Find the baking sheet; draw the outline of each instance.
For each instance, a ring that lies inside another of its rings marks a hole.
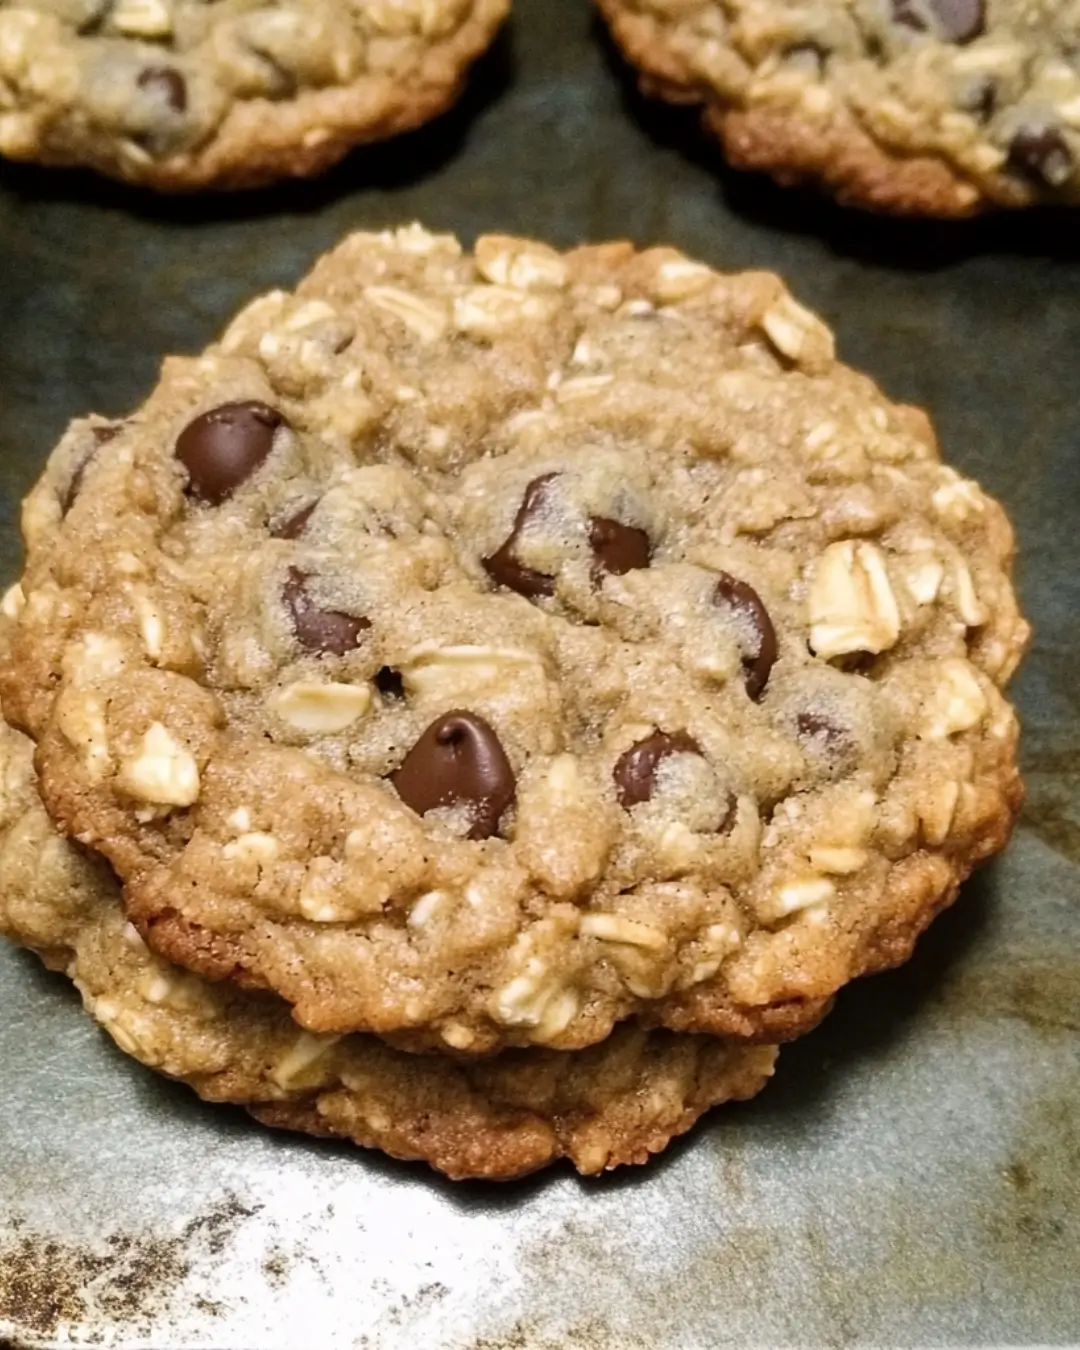
[[[649,109],[633,93],[581,0],[519,0],[512,34],[483,65],[461,110],[393,146],[359,153],[323,182],[241,198],[166,202],[73,175],[0,168],[0,570],[17,571],[16,505],[69,418],[89,410],[120,415],[149,389],[164,353],[199,349],[243,301],[272,286],[289,285],[347,230],[419,219],[469,238],[491,229],[534,234],[564,244],[619,235],[677,245],[721,267],[776,267],[837,329],[843,356],[873,373],[891,394],[931,408],[952,461],[1006,501],[1022,538],[1021,586],[1037,639],[1014,690],[1023,714],[1029,802],[1012,849],[971,883],[904,970],[852,987],[820,1032],[783,1053],[777,1080],[755,1104],[719,1112],[650,1168],[586,1183],[561,1170],[515,1186],[451,1186],[420,1167],[260,1131],[241,1112],[209,1107],[123,1058],[84,1017],[70,988],[22,953],[0,949],[0,1343],[240,1350],[673,1350],[752,1345],[1066,1344],[1080,1342],[1080,410],[1080,235],[1074,215],[1035,215],[949,227],[873,221],[720,169],[687,114]]]

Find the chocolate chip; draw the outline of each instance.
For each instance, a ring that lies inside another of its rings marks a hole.
[[[981,122],[988,122],[996,110],[998,94],[997,85],[989,75],[979,75],[971,81],[958,97],[958,105],[965,111],[969,112]]]
[[[75,467],[68,485],[61,499],[61,507],[64,517],[68,514],[73,506],[81,490],[87,473],[98,453],[98,447],[95,447],[85,453],[77,463]]]
[[[375,684],[380,694],[385,698],[391,700],[400,700],[404,698],[404,684],[401,672],[391,667],[385,666],[380,668],[375,677]]]
[[[621,756],[614,767],[613,774],[620,803],[625,808],[651,800],[655,786],[656,773],[660,762],[668,756],[677,753],[701,754],[700,746],[684,732],[669,734],[658,731],[637,743]]]
[[[302,536],[319,502],[316,500],[297,512],[287,517],[280,523],[271,529],[271,533],[274,538],[289,540],[296,540]]]
[[[516,787],[513,771],[495,732],[485,720],[471,712],[453,711],[439,718],[427,728],[390,779],[403,802],[420,815],[438,807],[467,803],[473,807],[473,823],[468,838],[483,839],[495,834],[501,817],[514,798]]]
[[[87,473],[97,458],[102,446],[120,434],[123,424],[94,426],[91,431],[95,444],[84,452],[75,465],[67,487],[61,499],[61,509],[64,516],[69,513],[82,488]]]
[[[158,97],[172,110],[179,113],[186,111],[188,103],[188,96],[186,80],[175,68],[163,67],[148,67],[139,76],[137,82],[139,88],[149,91]]]
[[[985,28],[985,0],[926,0],[925,5],[920,5],[917,0],[892,0],[893,19],[897,22],[916,31],[926,31],[928,26],[926,16],[927,12],[933,17],[944,40],[961,44],[969,42],[983,33]]]
[[[283,598],[290,612],[296,637],[305,648],[312,651],[342,656],[358,647],[363,632],[372,626],[366,618],[321,608],[312,596],[307,585],[309,575],[291,567],[283,589]]]
[[[722,818],[718,821],[714,833],[722,835],[730,834],[736,823],[738,815],[738,803],[734,793],[728,793],[726,805]]]
[[[1060,187],[1070,178],[1074,164],[1073,156],[1061,132],[1054,126],[1022,127],[1012,139],[1008,161],[1009,168],[1036,183],[1048,187]]]
[[[189,493],[198,500],[218,506],[258,469],[272,451],[275,430],[285,422],[282,414],[258,400],[223,404],[194,419],[179,436],[174,453],[189,472]]]
[[[651,554],[649,535],[643,530],[626,525],[619,521],[603,517],[591,517],[589,523],[589,540],[599,572],[618,575],[649,566]]]
[[[919,31],[925,31],[927,26],[926,20],[918,4],[918,0],[892,0],[892,16],[894,21],[903,26]]]
[[[532,480],[527,486],[520,506],[516,514],[511,533],[495,553],[480,561],[495,583],[530,598],[553,595],[555,587],[555,578],[518,562],[515,551],[519,536],[530,521],[542,514],[547,487],[558,475],[551,473]]]
[[[985,0],[931,0],[931,7],[937,18],[946,40],[962,44],[966,43],[983,34],[985,27]]]
[[[847,729],[822,712],[806,710],[797,713],[796,724],[800,737],[810,740],[819,739],[828,753],[835,757],[850,753],[852,746],[851,737]]]
[[[752,700],[758,700],[765,688],[778,653],[775,630],[764,604],[754,588],[724,572],[720,572],[713,595],[713,600],[716,605],[727,609],[741,621],[753,628],[755,639],[749,651],[744,650],[742,661],[746,691]]]

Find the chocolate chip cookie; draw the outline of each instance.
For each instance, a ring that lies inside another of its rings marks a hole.
[[[880,211],[947,217],[965,216],[986,208],[1080,201],[1080,8],[1070,0],[705,0],[597,0],[617,43],[640,72],[644,89],[674,101],[704,105],[704,119],[735,166],[766,171],[783,183],[814,181],[847,203]]]
[[[155,952],[210,978],[277,992],[312,1033],[377,1032],[404,1046],[480,1055],[511,1044],[577,1049],[603,1040],[621,1019],[771,1042],[810,1028],[846,980],[900,960],[977,862],[1005,845],[1019,801],[1015,715],[1001,693],[1028,639],[1009,579],[1014,537],[1001,507],[940,460],[929,421],[835,359],[832,333],[770,274],[722,275],[672,249],[606,244],[561,254],[534,241],[486,236],[474,248],[412,228],[347,238],[295,291],[257,299],[202,356],[170,359],[150,400],[125,420],[80,419],[66,433],[23,510],[27,572],[4,602],[15,632],[0,678],[6,715],[37,740],[44,801],[62,830],[107,858],[124,881],[126,913]]]
[[[207,1100],[243,1104],[262,1121],[310,1133],[339,1135],[403,1159],[422,1159],[454,1178],[510,1179],[566,1157],[584,1174],[644,1161],[693,1124],[709,1106],[754,1095],[770,1077],[776,1051],[624,1025],[602,1045],[576,1055],[544,1049],[511,1051],[492,1060],[460,1065],[443,1056],[416,1056],[392,1049],[373,1036],[317,1037],[298,1029],[283,1002],[202,980],[155,957],[124,917],[115,880],[102,864],[91,862],[55,832],[35,792],[31,743],[0,724],[0,933],[37,950],[47,964],[74,979],[86,1007],[124,1052],[162,1073],[186,1082]]]
[[[163,190],[249,187],[284,177],[320,173],[360,142],[380,139],[424,123],[454,101],[470,63],[488,46],[509,8],[507,0],[0,0],[0,155],[50,164],[88,166],[111,176]]]

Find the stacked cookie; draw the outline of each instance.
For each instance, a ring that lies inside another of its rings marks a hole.
[[[751,1095],[769,1078],[777,1042],[813,1028],[847,980],[899,961],[976,864],[1005,844],[1019,803],[1015,716],[1001,693],[1028,638],[1009,580],[1013,534],[999,506],[940,461],[929,422],[835,360],[832,334],[769,274],[722,275],[674,251],[607,244],[561,254],[534,241],[483,237],[472,253],[416,227],[346,239],[295,291],[257,299],[201,357],[169,360],[150,400],[120,423],[90,417],[70,427],[23,511],[27,572],[9,595],[0,691],[7,720],[3,927],[75,978],[91,1011],[126,1051],[218,1100],[242,1102],[267,1123],[354,1139],[462,1176],[516,1176],[566,1154],[584,1172],[645,1158],[717,1101]]]
[[[625,1026],[594,1048],[574,1055],[539,1048],[472,1062],[406,1054],[369,1035],[314,1036],[299,1029],[284,1002],[203,979],[156,957],[124,915],[120,890],[112,873],[57,835],[37,796],[30,742],[6,727],[0,731],[4,795],[0,811],[0,928],[74,981],[87,1008],[123,1051],[151,1068],[188,1084],[208,1101],[240,1103],[268,1124],[320,1135],[339,1135],[400,1158],[421,1158],[452,1177],[510,1178],[530,1172],[566,1156],[585,1173],[646,1159],[718,1102],[752,1096],[771,1075],[776,1050]]]

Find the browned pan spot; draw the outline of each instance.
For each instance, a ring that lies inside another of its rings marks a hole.
[[[191,1268],[183,1255],[182,1240],[145,1237],[111,1239],[109,1255],[32,1234],[25,1234],[0,1244],[0,1320],[14,1328],[17,1333],[54,1337],[66,1323],[82,1328],[98,1308],[129,1324],[143,1322],[185,1280]]]
[[[207,1298],[200,1295],[193,1299],[194,1308],[208,1317],[218,1318],[224,1315],[227,1310],[226,1305],[220,1301]]]
[[[90,1324],[103,1318],[111,1331],[145,1332],[153,1320],[167,1309],[172,1298],[189,1276],[194,1260],[223,1252],[241,1219],[254,1214],[232,1195],[188,1223],[179,1234],[167,1238],[144,1233],[111,1235],[102,1242],[84,1246],[31,1232],[20,1217],[9,1222],[9,1234],[0,1239],[0,1323],[8,1324],[16,1336],[55,1337],[65,1325],[76,1326],[84,1337]],[[205,1299],[202,1311],[219,1315],[226,1309]]]
[[[1077,1103],[1080,1099],[1080,1072],[1073,1068],[1066,1072],[1051,1093],[1038,1097],[1025,1114],[1014,1144],[1014,1151],[1003,1168],[1000,1183],[984,1205],[986,1227],[997,1261],[1015,1277],[1036,1281],[1055,1252],[1075,1264],[1080,1244],[1080,1122],[1077,1115]]]
[[[275,1289],[280,1289],[287,1283],[290,1267],[289,1259],[287,1254],[281,1247],[273,1247],[262,1262],[262,1272],[268,1284]]]
[[[1080,862],[1080,808],[1076,805],[1080,799],[1080,751],[1073,747],[1022,744],[1022,769],[1025,781],[1026,797],[1020,823],[1033,832],[1041,841],[1073,862]]]
[[[484,1336],[468,1344],[467,1350],[570,1350],[635,1350],[655,1350],[658,1343],[647,1338],[627,1339],[626,1334],[614,1332],[595,1319],[576,1321],[564,1328],[547,1330],[531,1324],[528,1319],[522,1319],[504,1333],[493,1336]]]
[[[1037,959],[1020,957],[958,972],[951,976],[936,995],[936,1001],[953,1018],[1003,1019],[1016,1020],[1047,1036],[1058,1037],[1080,1031],[1080,957],[1063,956],[1051,961],[1041,955]]]
[[[1028,1164],[1019,1159],[1012,1159],[1006,1166],[1004,1170],[1005,1177],[1009,1184],[1019,1193],[1027,1192],[1031,1187],[1035,1176]]]
[[[1047,780],[1040,775],[1030,775],[1027,780],[1027,795],[1020,819],[1021,825],[1027,827],[1045,844],[1071,861],[1080,863],[1080,820],[1077,816],[1076,802],[1080,788],[1080,776],[1071,783]]]
[[[437,1280],[422,1285],[413,1293],[399,1297],[397,1302],[388,1311],[384,1319],[380,1321],[373,1331],[374,1345],[378,1346],[380,1327],[387,1326],[398,1328],[411,1326],[417,1317],[424,1315],[450,1295],[450,1288]]]
[[[184,1229],[183,1240],[188,1243],[198,1239],[210,1255],[219,1255],[224,1251],[236,1230],[244,1219],[255,1217],[262,1205],[246,1206],[234,1195],[229,1195],[205,1213],[190,1221]]]

